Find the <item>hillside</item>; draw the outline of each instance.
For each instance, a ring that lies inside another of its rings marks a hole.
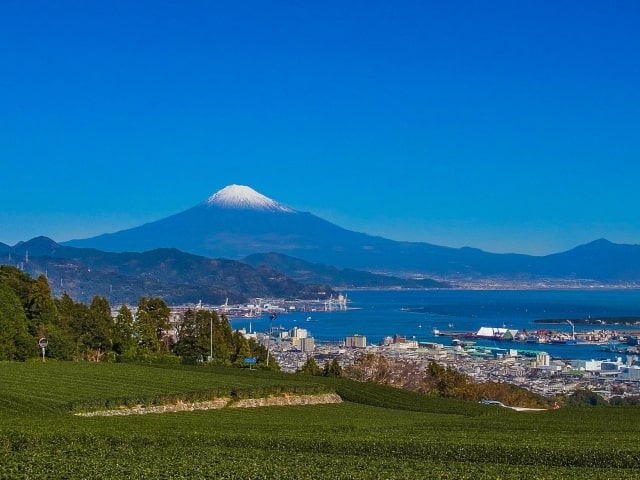
[[[246,257],[242,261],[255,267],[265,266],[282,273],[293,279],[302,283],[320,283],[330,284],[338,288],[370,287],[377,288],[450,288],[451,284],[446,282],[442,282],[427,278],[402,278],[391,275],[374,274],[366,271],[347,268],[339,268],[322,264],[309,262],[282,254],[274,253],[256,254]]]
[[[245,303],[256,297],[271,298],[322,298],[336,293],[329,284],[302,284],[284,275],[266,267],[255,268],[243,262],[223,259],[212,259],[185,253],[175,249],[158,249],[141,253],[116,253],[62,246],[44,236],[16,245],[8,253],[12,255],[11,264],[8,255],[0,262],[19,266],[34,278],[41,274],[47,275],[53,296],[59,296],[66,291],[74,300],[89,303],[94,295],[105,296],[112,304],[127,303],[136,303],[141,296],[162,298],[170,304],[193,303],[200,301],[211,304],[222,304],[227,300],[232,303]]]
[[[450,284],[429,279],[408,279],[316,264],[280,254],[254,255],[239,261],[224,259],[214,259],[185,253],[175,249],[163,248],[141,253],[133,252],[118,253],[63,246],[46,237],[38,237],[9,248],[0,259],[0,263],[17,265],[34,278],[41,274],[47,275],[54,297],[66,292],[77,301],[90,302],[94,295],[104,296],[114,304],[135,302],[142,296],[160,297],[173,304],[205,302],[210,304],[235,303],[246,303],[255,298],[282,298],[315,299],[329,297],[336,293],[335,288],[357,287],[394,288],[450,288]]]
[[[163,478],[342,479],[417,478],[464,479],[495,478],[510,479],[635,479],[639,474],[635,408],[576,408],[524,413],[496,407],[420,395],[394,388],[336,379],[290,375],[255,370],[196,367],[158,367],[138,365],[51,362],[43,363],[18,363],[0,362],[0,383],[5,386],[0,392],[0,478],[93,478],[98,470],[103,478]],[[158,405],[166,401],[220,395],[242,398],[310,392],[336,391],[345,402],[335,404],[216,410],[109,417],[84,417],[73,415],[76,411],[121,405],[127,402]]]

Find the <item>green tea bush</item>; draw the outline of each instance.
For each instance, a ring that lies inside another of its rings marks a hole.
[[[640,479],[640,448],[637,444],[637,409],[631,407],[603,408],[566,408],[543,412],[521,412],[419,395],[399,389],[345,380],[233,369],[169,365],[101,364],[53,362],[49,363],[0,364],[0,478],[130,478],[317,479],[416,479]],[[79,417],[71,414],[77,410],[196,401],[235,394],[237,398],[337,391],[346,402],[340,404],[233,409],[108,417]]]

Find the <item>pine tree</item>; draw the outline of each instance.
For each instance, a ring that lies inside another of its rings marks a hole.
[[[212,313],[206,310],[198,310],[196,311],[189,309],[185,313],[181,324],[178,331],[178,339],[173,349],[174,353],[182,358],[184,363],[196,363],[206,361],[211,353],[212,340],[211,336],[214,320]]]
[[[324,366],[323,375],[327,377],[342,377],[342,368],[338,362],[337,358],[334,357],[332,361],[330,362],[327,361]]]
[[[301,368],[297,370],[297,373],[301,373],[303,374],[315,376],[319,376],[323,375],[323,371],[312,356],[309,356],[304,364]]]
[[[138,347],[144,351],[153,352],[168,351],[168,346],[165,340],[166,333],[170,327],[170,309],[162,299],[158,298],[147,299],[146,297],[141,297],[139,301],[137,315],[135,325],[138,338]]]

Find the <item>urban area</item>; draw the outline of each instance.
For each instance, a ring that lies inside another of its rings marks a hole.
[[[415,371],[424,371],[429,363],[434,361],[446,368],[451,368],[465,374],[477,382],[499,382],[513,384],[544,396],[569,394],[578,389],[588,389],[607,399],[613,396],[640,396],[640,362],[638,353],[638,336],[631,337],[626,355],[618,355],[614,351],[610,360],[555,359],[543,351],[532,352],[526,349],[510,348],[519,344],[506,342],[508,348],[479,346],[473,341],[454,338],[451,344],[420,342],[397,335],[386,337],[380,344],[374,345],[367,342],[366,336],[356,334],[347,336],[339,342],[328,343],[316,341],[305,328],[296,327],[285,329],[270,322],[269,330],[263,333],[245,329],[238,330],[248,338],[252,338],[267,348],[268,352],[278,363],[282,371],[294,372],[302,367],[311,356],[319,366],[336,359],[343,368],[355,363],[359,356],[365,354],[379,355],[412,363]],[[271,319],[276,318],[280,308],[268,303],[237,307],[226,305],[215,308],[219,313],[230,316],[237,315],[247,318],[263,315],[271,315]],[[190,306],[172,307],[173,334],[177,333],[182,314]],[[341,297],[334,301],[317,305],[318,309],[336,309],[345,308],[345,299]],[[590,335],[602,337],[606,331],[594,332]],[[508,331],[498,330],[500,335],[509,335]],[[194,308],[208,308],[199,304]]]

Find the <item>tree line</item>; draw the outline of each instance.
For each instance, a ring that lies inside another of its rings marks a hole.
[[[202,309],[186,311],[174,337],[169,335],[171,309],[161,298],[140,297],[135,313],[126,305],[121,305],[114,318],[108,299],[96,295],[89,305],[76,302],[65,292],[60,298],[53,298],[47,278],[41,274],[36,280],[15,267],[1,265],[0,270],[0,360],[23,361],[40,356],[39,339],[47,338],[46,357],[63,360],[116,361],[132,361],[156,363],[181,363],[193,364],[207,362],[222,365],[245,365],[245,358],[255,358],[258,366],[266,367],[267,350],[253,339],[248,339],[239,332],[232,330],[228,318],[216,312]],[[269,368],[278,369],[276,361],[269,361]]]
[[[345,376],[357,381],[369,381],[393,386],[429,395],[475,402],[485,399],[491,399],[498,400],[506,404],[527,407],[537,407],[548,408],[554,401],[531,392],[527,389],[510,384],[493,382],[478,383],[468,376],[450,367],[443,366],[434,361],[430,361],[424,370],[418,362],[367,353],[359,356],[356,361],[345,369]]]
[[[552,408],[556,405],[569,406],[587,406],[591,407],[607,405],[616,406],[640,406],[640,396],[625,395],[623,386],[611,386],[612,397],[608,400],[594,392],[586,389],[578,389],[569,394],[559,394],[552,397],[544,397],[514,384],[499,382],[477,382],[469,376],[431,360],[424,369],[419,362],[388,357],[380,354],[365,353],[361,355],[351,364],[345,368],[344,376],[360,382],[371,382],[389,385],[429,395],[475,402],[485,399],[497,400],[507,405],[536,408]]]

